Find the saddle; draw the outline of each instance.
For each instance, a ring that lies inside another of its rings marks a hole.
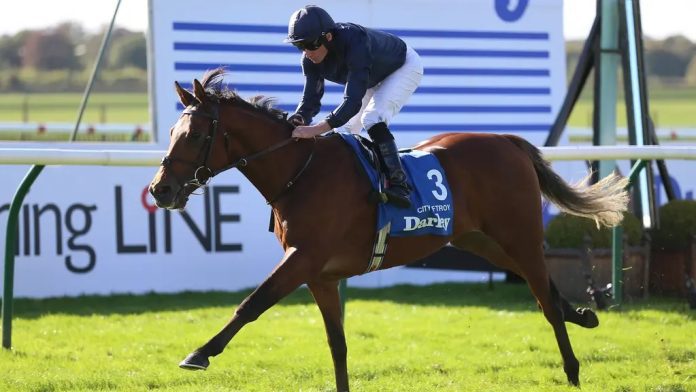
[[[452,234],[451,221],[453,217],[453,203],[444,171],[436,157],[432,153],[409,149],[400,151],[400,157],[410,185],[413,189],[410,195],[411,208],[405,209],[386,203],[387,198],[383,191],[387,178],[383,169],[384,165],[372,142],[358,135],[337,133],[354,152],[362,171],[369,180],[373,188],[367,200],[377,204],[377,216],[376,237],[368,272],[378,269],[385,254],[388,236],[413,236],[428,235],[447,236]]]

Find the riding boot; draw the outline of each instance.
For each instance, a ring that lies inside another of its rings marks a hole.
[[[389,182],[389,186],[385,191],[389,201],[398,207],[403,208],[409,208],[411,204],[409,196],[410,190],[406,174],[401,163],[395,142],[385,123],[377,123],[367,131],[377,145],[387,170]]]

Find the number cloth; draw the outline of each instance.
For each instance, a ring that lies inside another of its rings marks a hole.
[[[387,224],[391,222],[391,229],[389,234],[393,236],[407,236],[432,235],[447,236],[452,234],[453,205],[448,183],[438,159],[432,154],[414,149],[400,155],[409,183],[413,189],[410,195],[412,207],[408,209],[399,208],[387,203],[378,203],[377,231],[381,229]],[[347,133],[338,133],[347,144],[354,150],[374,189],[379,190],[379,176],[374,167],[370,162],[359,139],[361,136]]]

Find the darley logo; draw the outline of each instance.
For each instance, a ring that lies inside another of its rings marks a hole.
[[[447,230],[451,218],[441,218],[436,212],[434,217],[421,218],[412,216],[407,216],[403,217],[405,221],[404,231],[411,231],[421,229],[428,227],[433,227],[442,229]]]

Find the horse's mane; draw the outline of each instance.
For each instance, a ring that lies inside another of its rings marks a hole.
[[[250,108],[257,110],[270,116],[276,119],[285,121],[287,113],[273,106],[277,100],[273,97],[268,97],[261,95],[253,96],[247,100],[239,96],[237,92],[230,89],[221,82],[226,72],[224,67],[220,67],[215,69],[209,70],[205,73],[201,82],[206,92],[207,97],[219,103],[239,103],[249,105]]]

